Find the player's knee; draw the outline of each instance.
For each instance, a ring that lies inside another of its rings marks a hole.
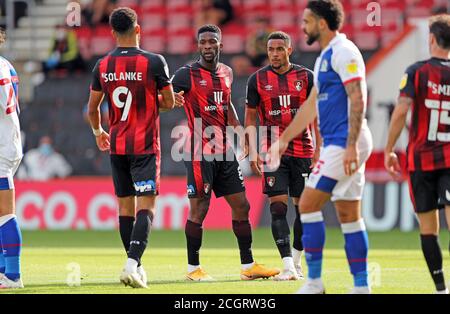
[[[359,214],[349,211],[339,211],[338,214],[340,223],[350,223],[358,221],[360,218]]]
[[[189,213],[189,220],[196,223],[201,224],[202,224],[205,218],[209,208],[209,199],[200,199],[196,202],[196,206],[191,206],[191,209]]]
[[[246,215],[248,214],[250,209],[250,205],[246,198],[244,199],[235,207],[238,213]]]
[[[318,209],[306,198],[305,197],[301,197],[298,205],[299,209],[298,209],[301,214],[305,213],[311,213],[320,210],[320,208]]]
[[[270,204],[270,210],[272,217],[272,219],[276,219],[285,217],[287,213],[287,208],[288,210],[287,204],[286,204],[282,202],[275,202]]]

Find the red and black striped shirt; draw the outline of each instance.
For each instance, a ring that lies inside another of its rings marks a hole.
[[[233,77],[232,69],[225,64],[219,63],[213,72],[201,66],[198,61],[179,69],[176,73],[172,82],[175,92],[184,91],[185,102],[184,106],[188,121],[188,125],[190,130],[190,139],[185,147],[185,153],[195,154],[202,153],[202,155],[221,155],[226,153],[231,146],[226,136],[226,128],[228,125],[228,107],[231,102],[231,88]],[[201,139],[202,147],[197,143],[196,138]],[[198,127],[200,122],[202,128]],[[214,135],[210,134],[213,130]]]
[[[166,89],[170,84],[167,64],[163,56],[135,48],[117,48],[109,54],[98,61],[93,71],[92,90],[104,92],[109,105],[110,135],[110,154],[127,155],[160,154],[158,90]]]
[[[303,66],[292,64],[292,68],[283,74],[279,74],[274,71],[270,65],[262,68],[252,75],[250,77],[247,84],[247,92],[246,105],[250,108],[258,108],[260,124],[268,128],[266,135],[261,140],[261,148],[263,152],[268,150],[272,141],[272,136],[271,127],[279,127],[279,134],[274,134],[278,137],[289,125],[294,118],[298,110],[308,97],[313,85],[313,72]],[[314,148],[310,128],[307,128],[303,133],[289,143],[288,147],[284,155],[301,158],[312,158],[314,154]]]
[[[405,96],[413,99],[411,120],[409,136],[409,142],[407,150],[407,167],[409,171],[430,171],[447,168],[450,168],[450,60],[431,58],[429,60],[418,62],[408,67],[402,81],[400,88],[400,96]]]

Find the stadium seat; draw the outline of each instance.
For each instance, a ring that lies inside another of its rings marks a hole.
[[[91,45],[91,40],[92,32],[91,28],[87,27],[78,27],[80,28],[76,28],[76,32],[78,45],[79,50],[81,55],[84,60],[89,60],[92,56],[90,47]]]
[[[194,44],[195,34],[192,29],[184,29],[186,30],[181,30],[172,33],[168,33],[168,39],[166,47],[167,47],[167,52],[173,54],[187,54],[193,52],[194,48]]]
[[[166,0],[165,2],[167,11],[170,12],[174,12],[190,10],[191,6],[191,4],[189,0]]]
[[[271,8],[271,10],[281,10],[279,9],[286,10],[292,10],[293,6],[293,1],[291,0],[272,0],[268,2]]]
[[[167,28],[169,32],[175,32],[179,30],[190,28],[192,28],[192,19],[190,14],[188,13],[179,12],[175,13],[172,13],[167,15]]]
[[[159,29],[161,30],[155,30],[151,32],[144,33],[141,39],[141,47],[145,50],[156,53],[161,53],[165,52],[166,48],[166,34],[164,29]]]
[[[353,38],[356,45],[357,45],[359,49],[368,50],[374,50],[378,48],[379,46],[379,37],[377,33],[376,32],[368,31],[355,31],[354,36]]]
[[[232,24],[227,26],[222,29],[223,52],[232,54],[239,53],[243,52],[245,47],[245,39],[246,33],[242,26],[238,24]]]
[[[111,34],[111,29],[107,26],[102,26],[96,28],[93,32],[91,44],[91,51],[94,56],[100,56],[104,55],[113,49],[114,49],[115,42]]]
[[[270,23],[273,28],[278,29],[282,28],[289,27],[296,24],[295,16],[295,12],[293,12],[290,10],[277,10],[275,11],[271,11],[270,14]]]
[[[143,32],[147,32],[152,31],[163,28],[165,20],[164,15],[158,12],[154,13],[146,12],[148,13],[143,13],[141,17],[139,22],[142,28]]]

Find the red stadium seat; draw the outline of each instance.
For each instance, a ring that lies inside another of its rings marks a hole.
[[[270,0],[269,3],[270,6],[272,10],[281,10],[279,9],[286,10],[292,10],[294,4],[293,2],[295,1],[291,0]]]
[[[80,53],[83,58],[83,59],[88,60],[92,57],[91,48],[91,42],[92,32],[91,28],[87,27],[78,27],[80,28],[75,28],[77,37],[78,46]]]
[[[186,29],[171,33],[168,33],[167,47],[167,52],[173,54],[187,54],[193,52],[195,47],[194,45],[195,41],[195,35],[194,30],[190,29]]]
[[[166,48],[166,34],[164,29],[159,29],[161,30],[150,32],[144,33],[141,39],[141,45],[142,49],[152,52],[157,53],[161,53],[165,52]]]
[[[376,32],[366,31],[355,31],[353,39],[358,48],[364,50],[374,50],[378,48],[379,46],[379,37],[377,33]]]
[[[159,13],[153,13],[147,12],[149,13],[143,13],[140,18],[139,22],[144,32],[148,32],[160,29],[164,27],[164,21],[165,23],[164,15]]]
[[[288,10],[277,11],[279,10],[276,11],[271,11],[270,16],[270,23],[273,28],[277,29],[289,27],[296,24],[295,12]]]
[[[190,14],[189,13],[185,13],[179,12],[181,13],[172,13],[167,15],[167,28],[169,32],[173,32],[184,29],[191,28],[192,28],[192,19]]]
[[[164,1],[162,0],[154,0],[148,1],[141,1],[141,4],[140,4],[142,11],[147,12],[160,12],[165,11]]]
[[[189,0],[166,0],[165,2],[167,11],[170,12],[188,11],[191,10],[191,5]]]
[[[246,35],[245,28],[238,24],[232,24],[228,25],[222,29],[222,33],[223,51],[225,53],[232,53],[230,54],[238,53],[242,53],[245,48],[245,41]]]
[[[97,27],[93,32],[91,44],[91,51],[94,56],[104,55],[114,48],[115,44],[114,38],[112,36],[110,28],[107,26],[100,26],[102,27]]]
[[[262,8],[266,8],[267,10],[268,1],[264,0],[244,0],[243,3],[245,9],[251,9]]]

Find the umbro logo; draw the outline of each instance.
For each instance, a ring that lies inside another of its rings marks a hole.
[[[273,90],[273,86],[271,85],[266,85],[265,88],[266,91],[270,91]]]
[[[199,84],[204,87],[208,86],[207,85],[207,81],[206,80],[203,80],[199,81]]]

